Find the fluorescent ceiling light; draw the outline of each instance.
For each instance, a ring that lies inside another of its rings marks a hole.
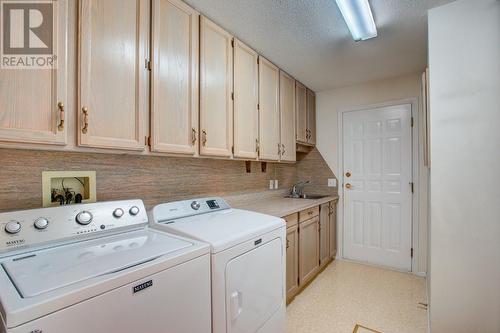
[[[351,33],[354,40],[357,41],[366,40],[377,36],[377,30],[368,0],[335,0]]]

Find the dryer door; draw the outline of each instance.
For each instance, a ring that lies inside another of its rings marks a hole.
[[[226,324],[228,333],[246,333],[258,331],[282,306],[284,298],[283,292],[284,274],[281,239],[275,239],[261,246],[232,259],[226,266]]]

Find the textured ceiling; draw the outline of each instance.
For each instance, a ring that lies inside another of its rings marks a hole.
[[[451,0],[370,0],[378,30],[378,37],[364,42],[354,42],[334,0],[186,0],[189,4],[248,44],[257,51],[315,91],[328,90],[336,87],[417,72],[425,68],[427,60],[427,10],[453,1]]]

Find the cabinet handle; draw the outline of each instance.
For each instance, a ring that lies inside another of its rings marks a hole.
[[[207,139],[207,135],[206,130],[202,130],[202,145],[205,146],[206,146]]]
[[[60,115],[60,122],[58,126],[58,131],[62,131],[64,130],[65,116],[64,104],[61,102],[59,102],[58,105],[58,107]]]
[[[88,131],[88,124],[89,126],[88,119],[88,109],[87,107],[83,107],[82,109],[83,115],[83,121],[84,125],[81,131],[82,131],[83,134],[86,134]]]
[[[285,155],[286,149],[285,151],[285,146],[286,145],[282,144],[282,154]]]
[[[195,128],[192,128],[192,145],[194,146],[196,142],[197,138],[196,137],[197,132]]]
[[[278,156],[282,155],[281,154],[281,147],[280,143],[277,144],[278,148]]]
[[[255,140],[256,148],[256,153],[258,154],[260,153],[259,140],[257,139]]]
[[[290,243],[289,239],[286,239],[286,249],[288,249],[290,245],[288,244]]]

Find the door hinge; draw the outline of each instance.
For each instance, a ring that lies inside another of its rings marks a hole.
[[[147,136],[149,137],[146,137],[146,144],[147,146],[151,146],[151,136]]]
[[[232,154],[234,155],[234,146],[232,146],[231,149]]]
[[[412,127],[414,127],[414,117],[411,117],[411,122],[410,120],[411,126]]]
[[[234,47],[234,37],[231,41],[231,46]]]
[[[410,255],[411,253],[411,258],[413,258],[414,249],[412,247],[410,253],[411,251]]]
[[[149,59],[145,59],[145,69],[148,69],[146,70],[151,71],[151,61]]]
[[[410,182],[411,193],[414,193],[414,183],[412,182]]]
[[[232,92],[231,94],[231,98],[234,102],[234,92]]]
[[[260,64],[260,57],[257,57],[257,64]]]
[[[260,104],[258,102],[257,106],[257,110],[260,110]]]

